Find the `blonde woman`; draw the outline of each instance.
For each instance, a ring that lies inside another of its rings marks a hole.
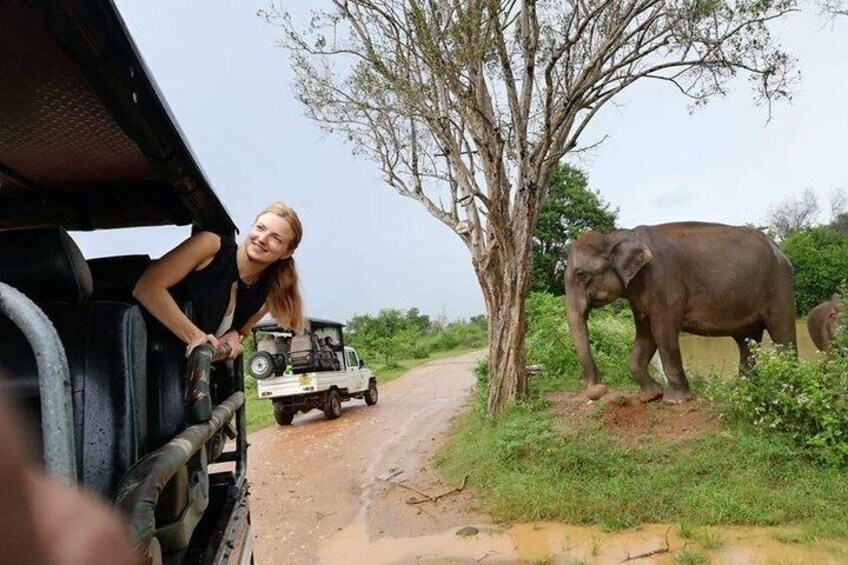
[[[249,333],[251,327],[269,311],[282,326],[301,331],[304,325],[302,304],[293,254],[302,239],[302,226],[297,214],[288,206],[279,202],[271,205],[258,215],[243,243],[238,244],[211,232],[197,233],[152,264],[143,274],[134,288],[133,295],[150,313],[186,344],[187,356],[196,345],[210,343],[217,348],[223,343],[232,347],[231,359],[241,354],[240,337]],[[194,306],[195,322],[191,321],[179,308],[169,289],[178,285]]]

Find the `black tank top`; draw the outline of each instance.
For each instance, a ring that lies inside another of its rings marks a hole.
[[[238,247],[234,241],[220,236],[220,248],[209,264],[201,270],[191,272],[178,286],[179,295],[192,302],[197,327],[207,334],[212,334],[217,331],[225,316],[229,305],[233,281],[237,283],[236,300],[231,329],[239,331],[250,318],[258,312],[265,302],[267,294],[267,282],[264,275],[253,284],[249,285],[243,282],[238,275],[236,255]]]

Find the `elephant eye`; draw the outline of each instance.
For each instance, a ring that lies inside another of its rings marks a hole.
[[[588,281],[590,277],[589,273],[583,270],[578,270],[575,272],[575,276],[579,281],[584,283]]]

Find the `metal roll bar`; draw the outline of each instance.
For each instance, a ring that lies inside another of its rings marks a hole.
[[[209,380],[212,363],[229,357],[230,349],[227,345],[216,350],[208,343],[195,348],[189,356],[186,389],[186,399],[189,403],[190,420],[195,422],[159,449],[146,455],[128,470],[120,482],[116,497],[116,506],[128,515],[136,554],[144,562],[150,562],[156,528],[155,511],[161,492],[173,477],[237,412],[246,403],[243,391],[236,391],[220,404],[212,409],[209,391]]]
[[[20,291],[0,281],[0,312],[11,320],[23,333],[33,351],[37,365],[41,410],[41,419],[45,468],[50,475],[68,484],[77,483],[76,458],[74,444],[71,382],[65,350],[53,325],[42,310]]]
[[[226,343],[216,350],[211,344],[200,344],[193,349],[188,359],[184,402],[188,405],[189,420],[190,424],[198,423],[206,421],[212,416],[212,406],[210,384],[211,367],[213,363],[228,359],[232,350]]]

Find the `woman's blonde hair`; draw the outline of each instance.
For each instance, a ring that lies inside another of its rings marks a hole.
[[[299,281],[293,256],[281,259],[268,268],[266,275],[268,293],[266,302],[271,313],[281,326],[298,331],[303,331],[305,324],[303,313],[303,306],[299,288]],[[287,205],[281,202],[275,202],[270,205],[257,216],[257,220],[263,214],[269,213],[279,216],[288,222],[294,234],[294,239],[290,242],[289,251],[293,252],[301,242],[303,232],[302,225],[295,211]]]

